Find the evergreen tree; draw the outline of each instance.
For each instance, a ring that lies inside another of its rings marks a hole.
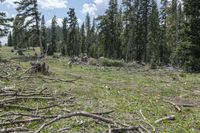
[[[46,28],[45,23],[46,25],[44,15],[42,16],[41,25],[41,38],[43,49],[44,54],[46,51],[47,53],[47,39]]]
[[[51,41],[49,47],[48,45],[48,49],[47,54],[50,55],[54,55],[54,54],[57,50],[57,44],[56,46],[57,41],[56,37],[57,38],[56,30],[57,24],[57,19],[55,15],[52,19],[51,26]]]
[[[87,13],[85,21],[85,25],[86,35],[85,43],[86,45],[86,49],[85,54],[86,52],[89,56],[90,53],[91,41],[91,20],[89,14],[90,13]]]
[[[10,32],[8,36],[8,40],[7,44],[9,47],[13,46],[13,42],[12,33]]]
[[[67,55],[67,50],[68,36],[67,23],[67,18],[64,18],[63,21],[63,25],[62,29],[63,35],[63,40],[62,38],[63,42],[62,40],[62,46],[61,51],[62,55]]]
[[[143,37],[143,41],[144,39],[142,48],[143,49],[143,53],[142,57],[144,62],[147,63],[148,57],[148,46],[149,48],[148,43],[148,31],[149,33],[148,28],[148,23],[151,7],[152,7],[151,2],[150,0],[142,0],[141,6],[142,20],[141,18],[142,22],[143,26],[142,25],[143,29],[143,33],[142,33],[144,38]]]
[[[160,22],[159,18],[159,14],[156,1],[154,0],[152,0],[152,6],[151,13],[149,19],[149,25],[148,40],[149,40],[148,45],[148,51],[147,49],[148,53],[147,52],[148,56],[148,57],[147,61],[151,63],[152,67],[156,67],[154,66],[158,65],[159,61],[159,40],[160,28],[159,24]]]
[[[123,44],[121,48],[122,52],[122,55],[127,62],[131,60],[136,59],[136,45],[135,41],[136,33],[136,16],[135,5],[134,0],[125,0],[127,1],[123,1],[124,13],[123,21],[125,26],[124,28],[123,37]]]
[[[104,16],[99,17],[100,23],[99,27],[101,31],[100,32],[102,38],[102,42],[104,47],[104,56],[110,58],[116,59],[118,55],[117,54],[117,47],[121,46],[120,45],[118,39],[120,39],[120,37],[118,33],[117,27],[118,25],[118,20],[117,22],[118,16],[118,4],[117,0],[110,0],[109,5],[109,7]]]
[[[20,48],[24,48],[27,47],[27,44],[24,43],[25,38],[23,24],[24,26],[24,21],[21,17],[17,16],[16,16],[13,23],[13,41],[14,49]],[[32,38],[27,39],[31,41]],[[26,36],[28,36],[27,34]]]
[[[38,10],[38,7],[37,0],[21,0],[18,2],[17,0],[15,3],[17,6],[16,11],[17,9],[18,13],[17,16],[21,18],[21,20],[24,20],[24,23],[23,28],[25,29],[29,29],[29,32],[31,32],[31,34],[28,34],[33,36],[28,36],[28,38],[33,38],[34,40],[34,44],[37,44],[34,46],[40,46],[40,49],[42,53],[43,51],[43,47],[41,39],[40,30],[39,22],[40,20],[40,14]],[[32,27],[32,29],[29,28]],[[25,41],[25,38],[24,39]]]
[[[6,20],[6,13],[4,12],[0,12],[0,37],[5,36],[8,32],[7,24],[8,20],[7,18]]]
[[[200,12],[199,14],[200,6],[200,1],[198,0],[184,0],[184,5],[186,17],[186,22],[185,31],[187,38],[187,40],[183,41],[179,47],[178,50],[178,55],[180,62],[180,64],[184,66],[185,67],[187,71],[200,71],[200,32],[200,24],[199,26],[200,20]]]
[[[170,57],[168,50],[169,52],[167,45],[167,20],[168,4],[168,0],[161,0],[160,19],[161,26],[160,41],[160,49],[159,47],[160,51],[159,49],[160,53],[160,60],[161,64],[168,64],[169,60],[169,55]]]
[[[97,36],[96,29],[96,22],[94,18],[91,29],[91,44],[90,51],[89,55],[92,57],[96,57],[95,58],[99,57],[98,50]]]
[[[80,32],[81,42],[80,41],[81,48],[81,52],[82,54],[86,53],[86,37],[85,30],[85,26],[84,22],[81,26]]]
[[[69,8],[69,10],[67,14],[68,14],[68,26],[69,24],[68,31],[69,31],[68,42],[67,52],[69,56],[78,56],[80,53],[78,35],[78,21],[75,13],[75,9],[73,8]]]
[[[8,32],[8,27],[9,29],[10,25],[11,24],[7,23],[12,21],[12,18],[6,18],[6,13],[1,11],[0,12],[0,39],[2,36],[6,36]],[[0,2],[4,2],[6,0],[1,0]]]

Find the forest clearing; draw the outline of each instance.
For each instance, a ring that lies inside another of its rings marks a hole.
[[[0,0],[0,133],[200,133],[200,11],[200,0]]]
[[[29,62],[36,61],[35,53],[31,50],[24,52],[25,55],[21,56],[16,55],[10,52],[12,48],[2,47],[0,54],[1,59],[0,64],[0,115],[0,132],[13,132],[11,131],[26,132],[86,132],[90,133],[95,132],[119,132],[123,131],[142,132],[167,132],[171,133],[178,132],[184,133],[193,132],[195,133],[200,132],[200,75],[181,72],[164,67],[156,70],[150,69],[147,66],[138,68],[130,67],[112,67],[94,66],[86,64],[74,64],[70,69],[68,63],[69,58],[61,57],[54,59],[51,57],[47,57],[46,61],[50,65],[48,74],[35,73],[31,74],[26,72],[31,66]],[[38,48],[36,52],[40,50]]]

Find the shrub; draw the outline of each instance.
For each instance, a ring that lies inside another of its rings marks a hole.
[[[89,65],[94,65],[95,66],[99,65],[98,60],[93,58],[90,58],[89,61]]]
[[[99,59],[99,64],[103,66],[105,66],[112,67],[110,66],[119,67],[123,67],[124,66],[124,62],[119,60],[113,60],[102,57],[100,58]]]
[[[186,71],[191,72],[200,72],[200,58],[191,51],[194,49],[193,45],[189,42],[185,41],[187,42],[181,42],[178,48],[177,49],[176,53],[178,58],[179,63],[183,69],[184,68]]]

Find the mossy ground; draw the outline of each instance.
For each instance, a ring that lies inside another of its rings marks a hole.
[[[67,92],[75,97],[75,106],[65,108],[68,110],[75,111],[102,112],[111,110],[115,111],[112,114],[106,115],[116,121],[134,126],[141,123],[137,122],[142,118],[139,114],[139,110],[141,110],[150,123],[157,129],[157,132],[178,133],[196,133],[200,132],[200,74],[195,74],[179,72],[171,72],[163,68],[155,70],[141,71],[141,69],[122,69],[109,67],[102,67],[82,65],[75,65],[70,69],[67,64],[68,62],[68,58],[62,57],[58,59],[54,59],[51,57],[46,58],[50,68],[50,74],[47,76],[51,77],[71,80],[81,76],[81,78],[74,83],[56,82],[45,82],[41,79],[31,79],[25,80],[13,79],[9,81],[0,80],[0,86],[4,87],[15,86],[15,89],[25,89],[27,90],[33,88],[39,91],[45,86],[52,92],[57,93]],[[107,125],[103,125],[89,119],[81,117],[77,117],[69,120],[63,120],[53,125],[46,130],[46,132],[55,132],[60,128],[64,128],[76,125],[67,132],[87,132],[89,133],[104,132],[108,129]],[[25,70],[30,67],[30,61],[34,61],[36,60],[31,56],[34,55],[33,51],[25,52],[25,56],[18,56],[10,52],[12,48],[2,47],[0,50],[0,57],[19,64]],[[156,125],[153,121],[168,115],[175,115],[176,119],[175,121],[165,121]],[[24,101],[23,105],[34,107],[38,105],[43,106],[45,105],[45,101]],[[174,107],[168,103],[164,102],[164,98],[172,101],[181,107],[181,112],[176,111]],[[39,127],[40,123],[33,123],[28,126],[33,130]],[[194,107],[187,108],[180,105],[186,103],[194,104],[196,106]],[[15,111],[19,109],[4,109],[2,108],[0,113],[4,113],[9,110]],[[52,114],[56,114],[56,109],[49,110],[45,113]],[[77,126],[80,121],[84,122],[82,126]]]

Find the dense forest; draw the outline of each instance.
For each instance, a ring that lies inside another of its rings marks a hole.
[[[122,3],[118,3],[118,0],[110,0],[108,8],[104,15],[93,18],[88,14],[86,15],[84,23],[79,24],[76,16],[75,9],[71,8],[66,12],[66,17],[64,18],[62,27],[57,24],[56,16],[53,17],[51,27],[47,27],[45,21],[44,17],[40,12],[38,8],[37,0],[21,0],[16,2],[15,2],[18,13],[14,19],[7,18],[5,13],[1,12],[0,15],[0,23],[1,27],[0,32],[0,36],[4,36],[8,35],[8,46],[14,46],[15,49],[21,48],[40,47],[41,52],[52,56],[55,52],[59,52],[64,56],[75,56],[86,55],[89,57],[98,58],[103,56],[107,58],[123,60],[127,62],[136,61],[139,63],[149,64],[153,67],[165,65],[172,65],[176,67],[182,68],[187,71],[194,72],[200,71],[200,0],[161,0],[161,3],[157,3],[156,0],[123,0]],[[12,26],[8,25],[9,21],[13,22]],[[12,27],[12,31],[8,29]]]

